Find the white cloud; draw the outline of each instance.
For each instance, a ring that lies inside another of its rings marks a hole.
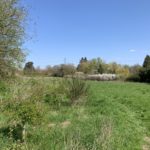
[[[130,49],[129,52],[136,52],[136,50],[134,49]]]

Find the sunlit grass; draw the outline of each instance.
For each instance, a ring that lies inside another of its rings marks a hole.
[[[39,149],[47,150],[51,149],[66,150],[85,150],[126,150],[141,149],[144,141],[143,140],[145,135],[149,133],[150,129],[150,105],[149,101],[150,93],[150,88],[148,84],[133,83],[117,82],[101,82],[91,81],[87,83],[91,86],[87,97],[82,98],[78,104],[74,105],[62,105],[58,108],[52,107],[43,101],[38,99],[38,103],[40,103],[41,111],[44,111],[40,125],[28,125],[28,135],[26,143],[26,147],[29,149]],[[5,149],[11,147],[16,142],[14,142],[6,136],[5,136],[1,130],[0,135],[0,149]],[[54,84],[58,84],[58,80],[52,79],[43,79],[39,78],[37,82],[41,82],[40,85],[44,85],[50,89],[54,87]],[[10,116],[3,111],[0,115],[0,128],[7,126],[7,119]],[[11,88],[19,88],[14,83]],[[22,147],[24,146],[22,143]]]

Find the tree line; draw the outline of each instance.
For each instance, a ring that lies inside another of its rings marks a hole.
[[[105,61],[98,57],[99,58],[96,58],[89,60],[85,57],[82,57],[80,60],[78,65],[76,66],[72,64],[63,64],[52,66],[48,66],[44,69],[40,69],[39,67],[35,68],[33,64],[33,62],[28,62],[25,64],[24,71],[23,71],[25,75],[35,75],[50,76],[59,77],[63,77],[67,75],[72,75],[77,73],[80,74],[105,74],[116,74],[122,77],[122,78],[126,78],[132,74],[137,74],[142,67],[143,66],[137,65],[132,66],[117,64],[116,62],[106,63]]]
[[[150,82],[150,56],[148,55],[147,55],[144,60],[143,65],[135,65],[131,66],[127,65],[122,65],[115,62],[107,63],[99,57],[89,60],[85,57],[82,57],[80,60],[78,65],[76,66],[72,64],[63,64],[52,66],[48,66],[44,69],[40,69],[39,67],[35,68],[33,64],[33,62],[27,62],[25,65],[23,72],[23,74],[28,75],[36,75],[45,76],[50,77],[48,76],[59,77],[63,77],[69,75],[80,74],[85,75],[90,74],[94,75],[99,74],[115,74],[119,76],[119,78],[120,78],[127,81],[144,82]]]

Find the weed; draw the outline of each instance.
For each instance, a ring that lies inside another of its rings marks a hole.
[[[69,79],[66,79],[64,82],[64,86],[65,92],[68,98],[70,99],[72,105],[73,104],[82,96],[85,96],[87,94],[89,87],[86,82],[87,81],[77,78],[73,77]]]

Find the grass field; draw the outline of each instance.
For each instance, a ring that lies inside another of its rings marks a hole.
[[[146,84],[137,83],[119,82],[103,82],[89,81],[90,88],[87,96],[79,99],[78,104],[70,106],[65,103],[61,105],[56,108],[54,108],[44,102],[40,102],[41,110],[44,112],[42,116],[41,124],[27,126],[28,130],[28,137],[26,142],[19,144],[15,141],[4,134],[3,129],[8,126],[8,120],[11,119],[8,112],[1,111],[0,116],[0,149],[15,149],[19,150],[23,149],[28,150],[92,150],[142,150],[143,145],[147,144],[144,140],[145,137],[149,137],[150,133],[150,85]],[[45,83],[50,85],[53,82],[47,78]],[[8,97],[7,94],[4,96],[4,92],[1,92],[1,96],[6,97]]]

